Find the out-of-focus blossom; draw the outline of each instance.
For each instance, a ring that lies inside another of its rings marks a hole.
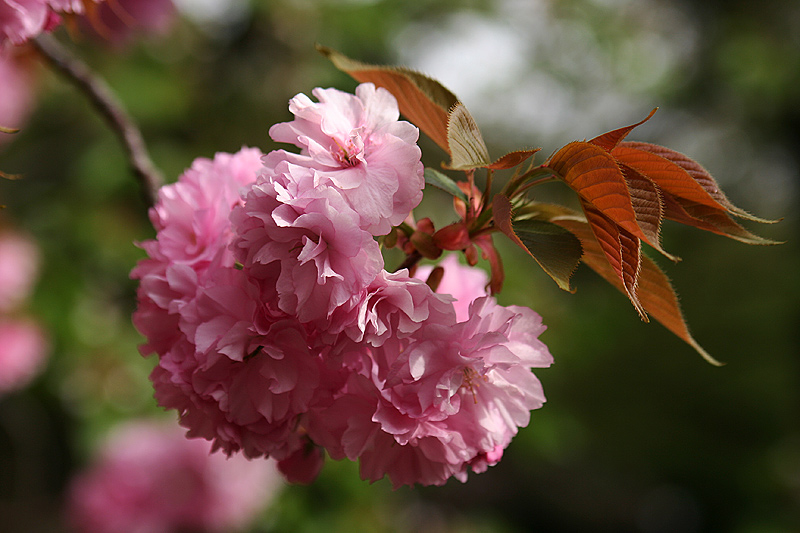
[[[8,42],[14,45],[19,45],[42,32],[50,14],[49,6],[45,0],[0,0],[0,46]]]
[[[219,453],[211,453],[211,444],[201,439],[187,439],[176,426],[148,421],[136,421],[117,427],[104,444],[98,455],[86,470],[75,477],[70,487],[68,513],[71,522],[81,533],[176,533],[184,531],[205,532],[230,532],[247,527],[270,502],[280,487],[281,482],[273,461],[263,460],[250,461],[241,456],[228,457]]]
[[[12,319],[0,318],[0,395],[25,387],[40,373],[45,363],[48,350],[48,343],[42,330],[35,322],[25,319]]]
[[[358,86],[355,95],[332,89],[314,89],[313,94],[320,101],[316,104],[304,94],[297,95],[290,101],[290,110],[295,116],[294,121],[273,125],[269,133],[275,141],[292,143],[303,149],[303,155],[285,154],[289,160],[321,171],[316,176],[317,183],[329,183],[340,190],[349,204],[360,215],[360,226],[374,235],[387,234],[393,226],[402,222],[414,207],[421,201],[424,182],[420,150],[417,143],[419,133],[417,127],[400,120],[396,99],[386,90],[365,82]]]
[[[37,246],[29,239],[20,234],[9,232],[2,232],[0,236],[0,312],[7,313],[22,304],[29,296],[38,274],[39,266],[39,252]]]
[[[8,42],[14,45],[19,45],[56,26],[59,21],[59,13],[81,14],[86,10],[86,6],[91,6],[104,0],[0,0],[0,48]]]
[[[153,34],[164,34],[169,30],[175,20],[176,10],[172,0],[112,0],[98,6],[96,12],[91,16],[84,17],[86,30],[102,39],[118,44],[122,44],[129,41],[137,35],[142,33]]]
[[[488,295],[487,286],[490,280],[483,269],[469,267],[458,262],[457,254],[449,254],[437,265],[443,268],[444,272],[437,289],[437,293],[448,294],[455,298],[454,305],[458,321],[463,322],[469,318],[469,306],[477,298]],[[432,266],[424,265],[417,268],[414,276],[425,281],[433,270]]]

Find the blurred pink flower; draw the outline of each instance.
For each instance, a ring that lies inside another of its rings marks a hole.
[[[8,42],[14,45],[20,45],[43,32],[51,29],[58,24],[58,13],[70,13],[79,14],[85,12],[85,4],[102,2],[104,0],[0,0],[0,48]]]
[[[463,322],[469,318],[469,306],[477,298],[488,295],[487,286],[489,282],[489,278],[485,271],[479,268],[464,265],[459,262],[457,254],[450,253],[438,265],[444,269],[444,274],[437,288],[437,293],[448,294],[455,298],[454,305],[458,322]],[[434,266],[424,265],[417,268],[414,276],[425,281],[432,271]]]
[[[23,235],[4,231],[0,236],[0,312],[7,313],[22,304],[30,295],[34,282],[38,276],[39,264],[39,251],[35,243]]]
[[[291,143],[303,149],[303,155],[287,154],[289,161],[320,170],[316,178],[321,183],[329,183],[340,190],[344,198],[360,217],[359,225],[374,235],[387,234],[393,226],[400,224],[421,200],[424,183],[420,148],[416,145],[419,134],[417,127],[400,120],[396,99],[386,90],[365,82],[358,86],[355,95],[332,89],[314,89],[313,94],[320,102],[315,103],[303,94],[299,94],[290,101],[290,111],[296,116],[293,121],[273,125],[269,132],[274,141]]]
[[[46,0],[0,0],[0,46],[8,42],[14,45],[20,45],[43,31],[50,14],[50,9]]]
[[[48,344],[43,332],[37,324],[29,320],[16,320],[0,318],[0,395],[25,387],[40,373],[45,363],[48,349]]]
[[[241,456],[227,457],[219,453],[211,453],[211,445],[203,440],[186,438],[176,426],[156,423],[152,421],[137,421],[118,426],[109,437],[90,466],[75,477],[71,483],[67,511],[74,526],[83,533],[175,533],[183,531],[210,532],[226,532],[246,528],[270,502],[280,488],[281,482],[273,461],[264,460],[250,461]]]
[[[116,44],[122,44],[132,39],[138,33],[163,34],[169,30],[176,16],[176,8],[171,0],[114,0],[101,4],[98,8],[96,14],[90,17],[84,17],[86,30],[100,38]]]

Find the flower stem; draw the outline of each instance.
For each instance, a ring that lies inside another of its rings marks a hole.
[[[85,94],[119,138],[125,149],[128,161],[134,174],[141,184],[143,196],[148,206],[153,206],[157,198],[157,192],[163,181],[162,176],[153,163],[148,153],[140,130],[105,81],[94,72],[82,61],[50,36],[44,34],[31,41],[35,49],[53,68]]]

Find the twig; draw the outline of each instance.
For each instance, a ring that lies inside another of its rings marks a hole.
[[[104,80],[95,73],[83,62],[50,36],[44,34],[31,41],[38,52],[62,75],[84,93],[105,119],[113,131],[117,134],[125,149],[129,163],[136,177],[141,183],[145,200],[149,206],[153,206],[157,198],[157,192],[163,181],[161,173],[157,170],[148,153],[140,130]]]

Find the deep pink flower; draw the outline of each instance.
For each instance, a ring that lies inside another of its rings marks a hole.
[[[290,161],[320,170],[319,183],[329,183],[340,190],[348,203],[360,216],[360,226],[374,235],[387,234],[393,226],[402,222],[421,199],[424,184],[420,150],[416,143],[419,133],[416,127],[405,121],[400,121],[396,100],[389,92],[370,83],[357,86],[355,95],[332,89],[314,89],[313,94],[320,102],[315,103],[303,94],[299,94],[290,101],[290,110],[295,116],[294,121],[273,125],[269,133],[275,141],[292,143],[303,149],[303,155],[286,154]]]
[[[163,354],[173,342],[176,334],[177,314],[184,305],[195,296],[201,278],[212,263],[217,268],[234,268],[234,259],[229,247],[233,234],[229,219],[232,207],[240,202],[240,190],[254,182],[261,165],[261,151],[253,148],[245,148],[236,154],[218,153],[213,160],[200,158],[173,184],[161,188],[157,205],[150,210],[150,218],[157,232],[157,238],[140,244],[149,256],[138,263],[131,273],[131,277],[139,280],[139,306],[133,317],[135,325],[148,339],[148,344],[143,347],[143,352]]]
[[[252,275],[276,287],[280,309],[304,322],[325,322],[338,308],[351,308],[357,304],[361,293],[381,270],[383,263],[378,244],[368,232],[359,227],[359,219],[336,188],[317,184],[315,170],[283,160],[280,152],[274,152],[265,158],[266,169],[248,192],[243,206],[234,209],[231,219],[239,236],[235,243],[237,258]]]
[[[438,293],[451,295],[455,298],[454,305],[458,322],[463,322],[469,318],[468,310],[471,303],[478,298],[488,294],[487,287],[489,280],[488,276],[484,270],[475,267],[471,267],[461,264],[458,260],[457,254],[449,254],[437,265],[444,269],[444,274],[437,288]],[[425,281],[433,269],[433,266],[424,265],[417,268],[414,276]]]
[[[0,322],[0,395],[23,388],[27,385],[41,372],[46,360],[48,349],[48,343],[40,327],[35,323],[29,320],[15,320],[2,318]]]
[[[274,462],[265,460],[249,461],[243,457],[227,457],[218,453],[210,453],[210,443],[196,439],[187,439],[175,426],[142,421],[123,424],[110,436],[89,468],[75,477],[70,488],[68,514],[78,531],[89,533],[172,533],[176,531],[219,532],[238,530],[247,526],[270,501],[281,486]]]
[[[540,383],[529,369],[550,366],[552,359],[546,347],[537,337],[544,329],[539,316],[527,308],[498,306],[491,297],[483,297],[473,302],[469,320],[461,323],[429,322],[415,332],[399,352],[392,346],[392,354],[380,353],[387,346],[369,349],[373,355],[364,369],[352,375],[346,386],[325,409],[315,410],[310,417],[309,427],[312,438],[326,447],[335,459],[343,456],[360,460],[362,477],[374,481],[387,475],[395,486],[418,483],[441,485],[452,476],[464,481],[469,469],[479,473],[498,461],[517,430],[529,422],[530,410],[540,407],[545,401]],[[380,367],[387,363],[391,365],[388,370]]]
[[[0,312],[8,312],[19,306],[30,294],[39,269],[39,251],[36,245],[29,239],[19,234],[4,231],[0,236]]]
[[[260,281],[236,266],[230,246],[234,236],[229,219],[233,206],[241,203],[239,191],[254,182],[261,164],[259,150],[245,149],[234,155],[218,154],[213,161],[199,160],[172,185],[162,188],[157,205],[150,212],[157,234],[156,239],[142,243],[149,256],[138,264],[131,276],[140,279],[139,304],[133,322],[148,339],[142,353],[156,352],[160,359],[151,376],[159,405],[177,410],[190,435],[213,441],[215,447],[231,453],[241,450],[248,456],[271,455],[283,460],[302,445],[301,435],[297,433],[298,419],[313,399],[318,382],[318,356],[311,351],[307,329],[294,318],[279,310],[276,288]]]

